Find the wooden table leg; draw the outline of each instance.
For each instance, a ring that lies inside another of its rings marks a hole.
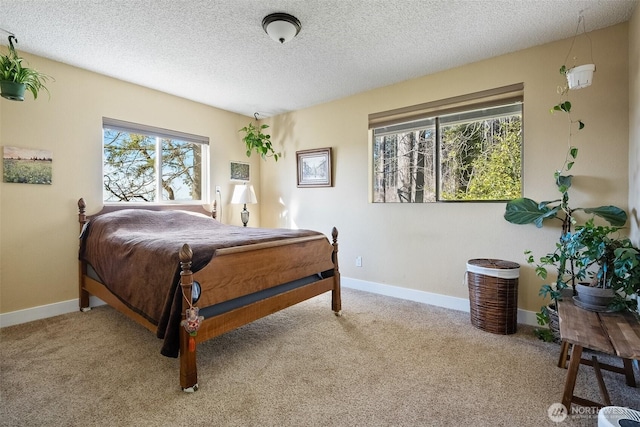
[[[611,404],[610,398],[603,378],[599,363],[595,354],[592,358],[592,364],[598,383],[601,395],[606,405],[610,406]]]
[[[627,359],[623,358],[622,360],[623,360],[624,371],[626,379],[626,383],[627,385],[632,387],[636,387],[636,383],[631,359]]]
[[[573,344],[566,377],[562,403],[567,409],[567,411],[571,412],[571,404],[573,400],[573,395],[579,367],[582,355],[583,347],[577,344]]]
[[[566,365],[569,348],[570,344],[566,341],[562,341],[561,343],[561,347],[559,359],[558,364],[557,366],[561,368],[566,369],[567,365]]]

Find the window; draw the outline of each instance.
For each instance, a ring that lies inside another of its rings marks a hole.
[[[503,88],[374,115],[369,117],[373,137],[372,148],[373,203],[399,202],[418,203],[444,201],[502,201],[522,197],[522,84]]]
[[[208,138],[200,136],[135,124],[107,118],[103,118],[103,201],[108,202],[154,202],[158,203],[207,201],[208,189]]]

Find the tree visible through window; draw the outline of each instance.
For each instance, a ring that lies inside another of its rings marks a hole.
[[[142,126],[138,130],[130,123],[123,124],[105,119],[103,127],[103,153],[104,159],[103,182],[104,202],[158,202],[181,201],[202,201],[206,193],[203,184],[207,183],[204,177],[207,172],[205,167],[208,149],[207,139],[186,134],[182,137],[180,133],[150,128]]]
[[[522,134],[522,102],[513,104],[453,113],[373,129],[373,202],[402,202],[417,203],[441,201],[500,201],[513,199],[521,196],[522,188],[521,170]]]

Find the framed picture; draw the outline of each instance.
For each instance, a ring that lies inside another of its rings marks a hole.
[[[236,181],[250,181],[250,164],[245,162],[239,162],[231,161],[230,166],[230,179]]]
[[[297,187],[328,187],[332,186],[332,176],[331,155],[332,151],[329,146],[328,148],[305,150],[296,152],[297,158]]]
[[[52,169],[53,153],[48,150],[24,148],[9,146],[3,146],[3,181],[9,183],[41,184],[52,185]]]

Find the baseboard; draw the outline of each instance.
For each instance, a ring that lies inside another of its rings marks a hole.
[[[16,311],[0,314],[0,327],[6,327],[38,320],[69,313],[74,312],[79,310],[79,299],[70,300]],[[90,297],[90,306],[93,307],[106,304],[103,301],[95,297]]]
[[[470,304],[468,299],[427,292],[423,291],[356,279],[341,276],[341,285],[344,287],[373,293],[437,306],[465,312],[470,312]],[[536,312],[518,309],[518,323],[537,326]]]
[[[469,299],[455,297],[373,282],[350,278],[342,276],[341,283],[343,287],[418,302],[465,312],[470,312]],[[0,314],[0,327],[6,327],[69,313],[77,311],[79,306],[78,298],[66,301]],[[536,312],[518,309],[518,323],[536,326]],[[92,296],[89,303],[93,307],[106,304],[101,300]]]

